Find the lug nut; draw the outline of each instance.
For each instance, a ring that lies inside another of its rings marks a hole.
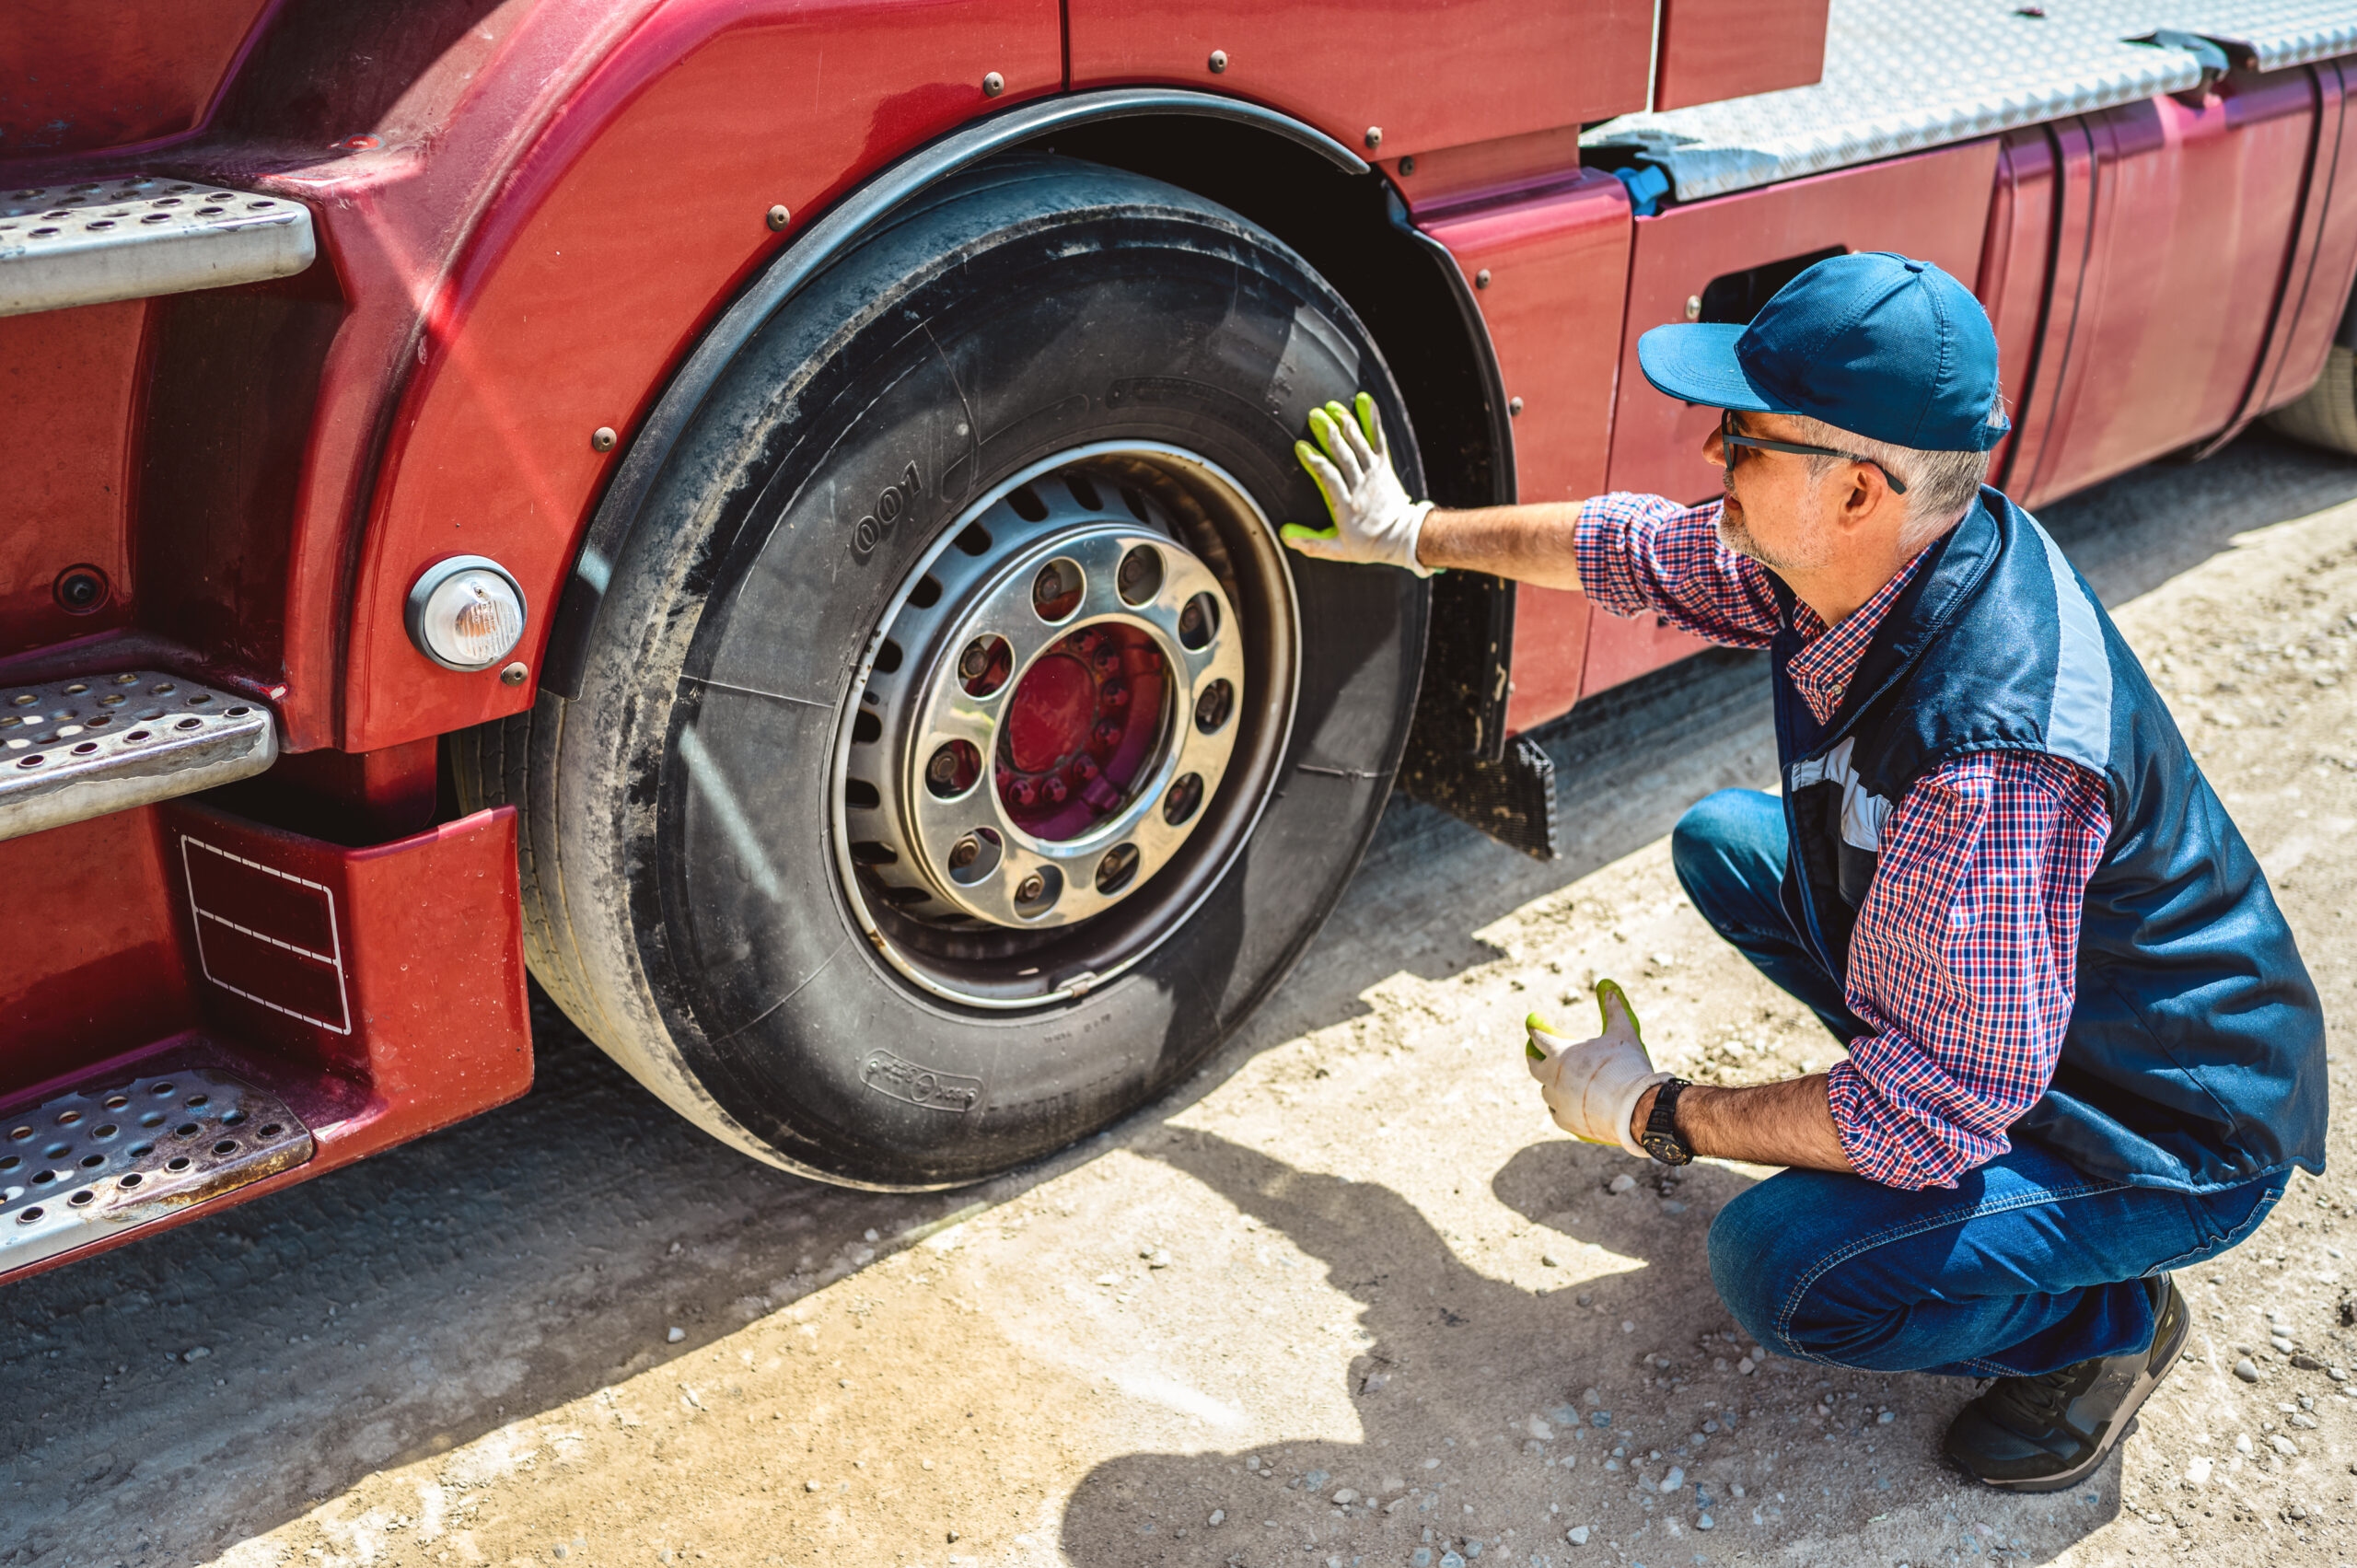
[[[1099,645],[1101,639],[1096,630],[1090,629],[1074,633],[1067,641],[1067,645],[1074,653],[1084,656],[1093,654]]]
[[[1122,727],[1115,723],[1108,721],[1099,723],[1093,731],[1093,741],[1098,748],[1109,750],[1118,745],[1122,736]]]
[[[957,772],[957,759],[951,748],[944,747],[936,751],[928,765],[928,776],[935,784],[946,784],[953,781]]]
[[[1049,803],[1059,805],[1063,803],[1068,796],[1067,786],[1062,777],[1051,776],[1042,781],[1041,789]]]
[[[970,865],[978,857],[981,852],[980,842],[973,837],[970,835],[958,840],[948,852],[947,864],[952,870],[959,870]]]
[[[1163,813],[1167,823],[1175,826],[1184,823],[1192,817],[1200,805],[1202,796],[1202,782],[1200,774],[1189,773],[1177,780],[1164,801]]]
[[[1109,713],[1117,713],[1126,707],[1129,702],[1130,694],[1124,683],[1109,679],[1100,689],[1099,695],[1103,708]]]
[[[1035,871],[1024,877],[1017,886],[1015,896],[1017,903],[1031,903],[1039,901],[1046,893],[1045,880],[1039,872]]]
[[[1034,782],[1028,779],[1016,779],[1008,792],[1016,806],[1027,808],[1035,805],[1038,800],[1038,790]]]
[[[960,793],[970,785],[981,772],[981,755],[970,743],[960,740],[946,743],[938,748],[928,760],[925,770],[926,787],[936,796],[946,798]]]
[[[1191,635],[1201,632],[1202,624],[1202,614],[1199,601],[1190,600],[1181,610],[1178,621],[1178,628],[1182,633]]]
[[[1196,726],[1203,733],[1213,733],[1222,727],[1230,715],[1233,704],[1233,688],[1227,680],[1221,679],[1213,682],[1202,692],[1195,705]]]
[[[1084,785],[1097,777],[1100,770],[1094,758],[1083,752],[1070,763],[1069,772],[1074,782]]]
[[[1044,606],[1051,604],[1062,596],[1064,589],[1061,573],[1054,564],[1042,568],[1035,580],[1033,594],[1036,605]]]
[[[1095,877],[1096,885],[1100,892],[1109,893],[1118,889],[1127,882],[1138,865],[1140,854],[1133,845],[1124,843],[1112,848],[1099,861]]]
[[[983,642],[977,640],[964,650],[958,667],[961,677],[969,681],[977,680],[988,671],[991,653]]]
[[[1109,677],[1119,673],[1122,659],[1117,650],[1107,648],[1095,653],[1092,662],[1095,671],[1101,677]]]

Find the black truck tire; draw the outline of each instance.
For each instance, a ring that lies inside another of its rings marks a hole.
[[[1312,562],[1278,547],[1276,525],[1323,514],[1290,448],[1313,405],[1371,390],[1411,494],[1422,481],[1402,403],[1375,344],[1347,305],[1285,246],[1224,208],[1157,181],[1068,158],[1028,155],[981,166],[905,209],[792,297],[747,342],[679,441],[615,563],[575,701],[543,693],[528,714],[469,733],[453,749],[462,799],[519,806],[528,957],[547,992],[588,1035],[683,1116],[758,1159],[834,1182],[907,1191],[967,1184],[1037,1158],[1140,1107],[1187,1075],[1268,996],[1336,904],[1377,821],[1403,747],[1426,638],[1427,588],[1406,572]],[[964,724],[994,701],[998,726],[967,752],[923,726]],[[1039,623],[1001,647],[990,630],[1027,607]],[[935,830],[959,798],[993,828]],[[1087,598],[1061,611],[1077,561]]]
[[[2357,456],[2357,354],[2337,343],[2329,348],[2325,366],[2316,382],[2300,399],[2266,415],[2266,422],[2274,429],[2295,439],[2333,451]]]

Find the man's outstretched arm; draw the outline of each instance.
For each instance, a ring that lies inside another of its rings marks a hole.
[[[1694,1084],[1683,1091],[1676,1104],[1678,1132],[1697,1155],[1765,1165],[1855,1172],[1837,1132],[1829,1104],[1828,1074],[1815,1074],[1796,1079],[1741,1088]],[[1643,1092],[1632,1115],[1632,1136],[1642,1132],[1653,1109],[1657,1088]]]

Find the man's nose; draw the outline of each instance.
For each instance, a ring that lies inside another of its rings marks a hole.
[[[1713,424],[1706,433],[1702,441],[1704,459],[1714,466],[1725,467],[1725,455],[1721,436],[1724,415],[1721,424]]]

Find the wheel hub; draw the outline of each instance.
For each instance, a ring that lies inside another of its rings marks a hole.
[[[858,703],[842,796],[852,817],[850,855],[879,898],[902,916],[935,924],[1025,929],[1067,925],[1102,912],[1136,893],[1189,842],[1232,759],[1246,686],[1246,660],[1226,591],[1155,499],[1080,462],[1026,482],[981,508],[907,588],[886,626]]]

